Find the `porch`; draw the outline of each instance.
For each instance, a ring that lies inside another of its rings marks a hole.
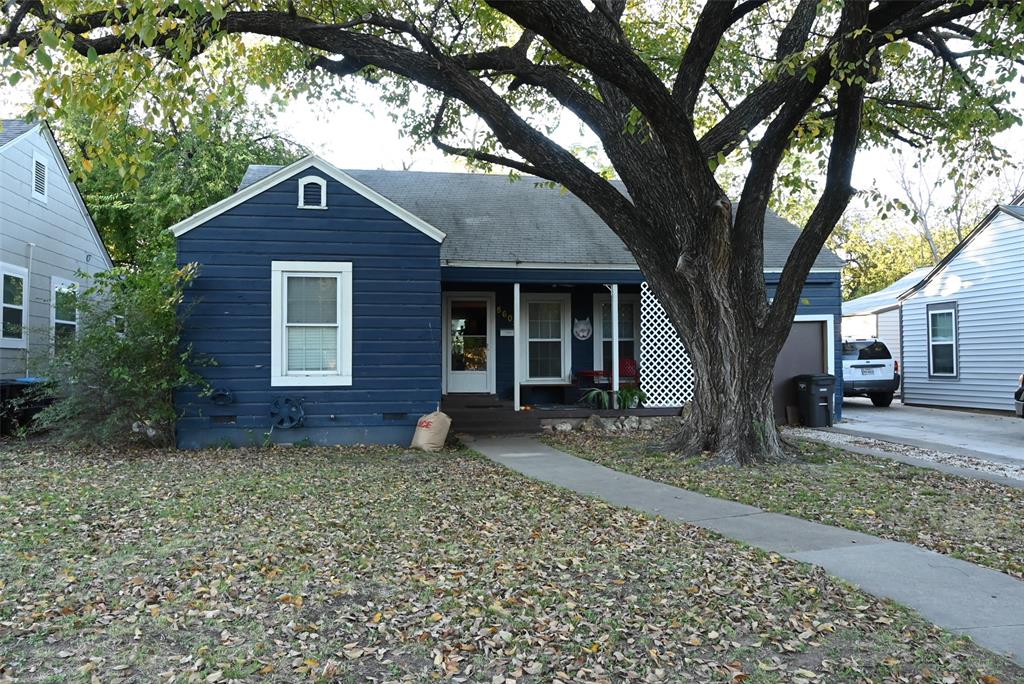
[[[636,268],[480,268],[446,266],[442,272],[442,407],[456,422],[459,430],[521,431],[537,429],[544,418],[584,418],[591,414],[618,415],[637,410],[637,415],[676,415],[690,396],[694,380],[684,349]],[[635,399],[637,388],[645,394],[641,408],[621,410],[617,401]],[[589,406],[583,401],[589,391],[599,389]]]
[[[539,430],[543,419],[571,419],[597,415],[676,415],[693,396],[694,374],[686,349],[657,299],[635,268],[546,268],[518,265],[503,267],[442,266],[442,409],[452,416],[459,432],[515,432]],[[838,305],[838,273],[809,276],[791,334],[777,362],[774,385],[777,422],[791,422],[796,403],[792,382],[794,374],[835,372],[837,347],[835,322]],[[636,410],[617,406],[616,398],[631,399],[630,387],[643,392],[643,401]],[[589,389],[598,388],[597,402],[581,402]],[[837,382],[836,418],[842,390]],[[766,274],[770,287],[776,275]]]

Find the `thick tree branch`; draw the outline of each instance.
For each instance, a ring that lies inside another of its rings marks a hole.
[[[673,87],[673,95],[688,118],[692,119],[695,106],[701,86],[705,81],[708,68],[716,52],[721,39],[732,22],[732,11],[735,3],[731,0],[723,0],[716,2],[708,2],[701,11],[680,64]]]
[[[781,60],[804,49],[817,15],[818,0],[800,0],[789,21],[783,30],[779,38],[776,49],[776,60]]]
[[[532,175],[544,178],[551,181],[560,182],[557,178],[548,177],[542,170],[521,161],[505,156],[468,148],[450,145],[441,139],[441,135],[444,128],[444,121],[450,102],[449,98],[444,98],[435,114],[430,134],[431,141],[438,149],[447,154],[477,161],[504,166]]]
[[[645,117],[663,146],[672,151],[682,174],[692,173],[693,164],[702,158],[691,125],[662,81],[627,43],[621,40],[611,40],[601,24],[575,0],[548,0],[544,2],[521,2],[517,0],[487,0],[488,4],[544,38],[558,51],[589,70],[596,77],[612,84],[625,95]]]
[[[808,274],[830,234],[841,217],[854,193],[851,183],[853,166],[861,130],[864,96],[864,86],[855,81],[841,85],[838,95],[837,113],[829,157],[824,190],[807,223],[796,241],[784,267],[764,328],[766,338],[776,343],[777,347],[772,353],[777,353],[796,313],[801,293]],[[848,3],[846,7],[854,7],[854,3]]]

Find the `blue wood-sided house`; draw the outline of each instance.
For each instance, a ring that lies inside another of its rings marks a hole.
[[[621,241],[579,199],[526,178],[515,182],[499,175],[378,171],[341,171],[314,156],[285,167],[251,166],[236,194],[171,228],[178,239],[178,263],[199,263],[200,273],[186,293],[185,342],[215,363],[197,368],[214,390],[213,394],[180,391],[178,441],[185,448],[221,443],[310,440],[320,443],[407,443],[420,415],[437,409],[444,397],[478,397],[510,408],[563,403],[581,377],[617,384],[638,381],[648,393],[662,385],[662,406],[680,405],[687,391],[679,354],[659,354],[678,340],[659,339],[656,302],[642,285],[644,278]],[[838,257],[823,251],[808,281],[798,320],[780,362],[808,372],[835,370],[840,302]],[[766,219],[765,266],[769,286],[778,277],[798,230],[771,213]]]

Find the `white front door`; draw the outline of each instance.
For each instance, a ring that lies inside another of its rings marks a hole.
[[[448,393],[494,393],[495,302],[493,293],[453,293],[446,293],[444,306],[446,335],[445,348],[446,389]]]

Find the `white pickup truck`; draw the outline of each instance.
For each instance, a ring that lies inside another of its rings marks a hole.
[[[900,384],[899,362],[893,358],[888,348],[881,340],[874,338],[853,340],[844,340],[842,344],[843,384],[843,396],[868,396],[875,407],[889,407]]]

